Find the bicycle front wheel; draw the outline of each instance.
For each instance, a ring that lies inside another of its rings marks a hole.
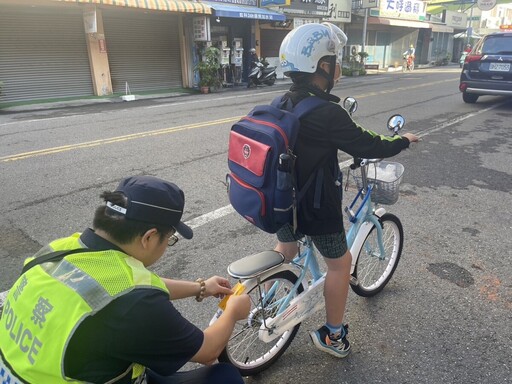
[[[353,291],[357,294],[364,297],[370,297],[375,295],[381,291],[389,281],[395,271],[401,256],[403,245],[403,228],[399,218],[386,212],[379,220],[382,230],[382,242],[385,252],[384,258],[382,257],[379,245],[378,232],[375,226],[371,229],[360,250],[354,271],[352,276],[357,279],[357,284],[351,286]]]
[[[248,318],[237,322],[232,335],[226,347],[218,358],[219,362],[226,362],[235,366],[243,376],[251,376],[262,372],[275,362],[285,351],[292,341],[300,327],[300,323],[285,332],[279,337],[267,343],[259,339],[260,327],[266,320],[275,316],[281,302],[292,290],[297,280],[297,276],[292,271],[282,271],[274,274],[252,287],[247,287],[247,292],[251,300],[251,308]],[[303,287],[299,284],[297,295],[303,291]]]

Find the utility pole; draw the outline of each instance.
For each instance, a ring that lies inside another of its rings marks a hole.
[[[473,10],[475,3],[473,0],[470,9],[470,16],[468,21],[467,36],[467,44],[470,44],[472,33]]]
[[[365,11],[364,18],[363,26],[362,39],[362,52],[366,52],[366,46],[365,44],[367,31],[368,13],[368,8],[365,8],[364,11]]]

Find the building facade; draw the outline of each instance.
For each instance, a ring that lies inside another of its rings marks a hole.
[[[438,9],[436,14],[427,13],[427,3],[420,0],[162,0],[0,0],[0,80],[3,84],[0,103],[30,100],[149,92],[198,87],[198,75],[194,69],[208,46],[219,47],[222,68],[220,74],[224,86],[243,84],[249,71],[248,52],[251,48],[278,68],[278,77],[284,77],[279,70],[279,47],[286,34],[294,28],[306,23],[332,22],[342,28],[349,37],[345,58],[363,50],[368,53],[366,62],[383,69],[400,67],[403,54],[411,44],[416,48],[416,64],[435,64],[457,60],[465,42],[463,34],[483,14],[475,9],[468,18],[468,9]],[[509,24],[512,17],[510,6],[503,6],[489,12],[480,28],[487,31],[499,24]]]

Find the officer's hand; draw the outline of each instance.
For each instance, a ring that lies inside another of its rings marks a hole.
[[[230,282],[226,279],[222,277],[217,276],[213,276],[206,280],[205,281],[205,297],[214,296],[221,299],[225,295],[229,295],[233,293]]]

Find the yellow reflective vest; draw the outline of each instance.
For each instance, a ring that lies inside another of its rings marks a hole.
[[[79,324],[87,317],[95,314],[115,299],[137,288],[143,287],[162,290],[169,294],[166,286],[159,277],[145,268],[141,262],[119,251],[110,250],[85,252],[69,255],[60,261],[43,263],[33,267],[19,277],[8,294],[0,321],[0,383],[11,377],[10,384],[20,382],[37,383],[78,383],[64,375],[64,359],[66,347]],[[36,257],[50,252],[83,248],[79,240],[80,233],[76,233],[72,236],[54,241],[37,254]],[[130,374],[134,379],[144,374],[144,367],[133,363],[127,370],[113,381]],[[25,263],[33,259],[29,258]]]

